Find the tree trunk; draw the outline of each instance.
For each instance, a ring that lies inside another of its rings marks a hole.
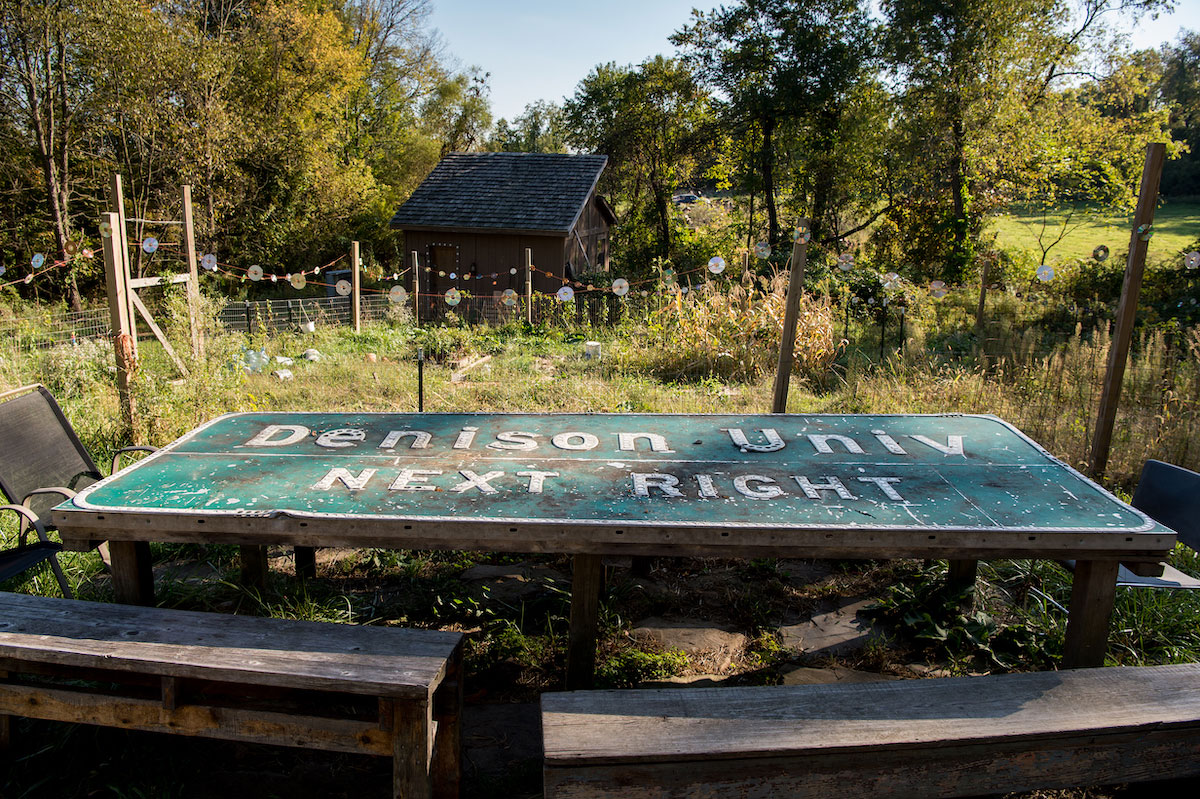
[[[768,216],[768,240],[773,248],[779,240],[779,227],[776,204],[774,193],[774,178],[773,174],[774,160],[774,151],[773,136],[775,121],[772,117],[766,116],[761,120],[763,143],[761,157],[761,167],[763,179],[763,190]]]
[[[969,226],[966,190],[965,157],[965,137],[964,126],[961,116],[956,116],[952,123],[953,136],[951,162],[951,185],[954,213],[952,226],[953,240],[950,263],[951,271],[950,279],[957,282],[962,280],[970,264]]]

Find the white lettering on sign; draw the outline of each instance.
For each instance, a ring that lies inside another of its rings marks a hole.
[[[734,445],[740,448],[741,452],[771,452],[780,450],[785,447],[785,442],[774,428],[765,428],[760,431],[766,440],[766,444],[752,444],[744,432],[738,428],[724,429],[729,435]]]
[[[650,488],[657,488],[662,491],[663,495],[670,497],[683,497],[682,492],[678,489],[679,479],[672,475],[659,473],[632,473],[633,489],[635,496],[642,497],[650,497]]]
[[[719,496],[716,490],[713,476],[708,474],[697,474],[695,478],[699,487],[699,496],[702,498],[718,498]]]
[[[852,500],[857,499],[844,485],[838,478],[829,476],[824,477],[825,483],[812,483],[809,478],[802,476],[793,476],[793,478],[804,492],[809,499],[821,499],[820,491],[835,491],[841,499]]]
[[[784,494],[784,490],[771,478],[760,475],[742,475],[734,478],[733,483],[736,490],[742,495],[752,499],[761,500],[768,500],[776,498]],[[764,484],[759,487],[749,486],[750,481]]]
[[[339,428],[322,433],[315,442],[319,446],[329,448],[345,448],[354,446],[358,443],[364,441],[366,437],[366,431],[359,428]]]
[[[369,480],[373,477],[377,470],[373,468],[364,470],[355,477],[347,468],[333,468],[319,481],[313,485],[313,489],[325,491],[330,490],[336,482],[341,481],[349,490],[360,490],[364,488]]]
[[[857,477],[858,481],[865,483],[872,483],[879,487],[887,498],[896,501],[904,501],[902,496],[893,488],[891,484],[900,482],[902,478],[896,477]]]
[[[528,493],[543,493],[544,482],[546,478],[559,476],[558,472],[538,471],[521,471],[516,473],[518,477],[529,477]]]
[[[964,437],[960,435],[947,435],[947,445],[944,446],[937,442],[923,435],[910,435],[909,437],[936,450],[941,452],[948,457],[953,455],[960,456],[964,456],[963,441]]]
[[[410,469],[403,469],[389,486],[389,490],[422,491],[434,491],[435,487],[426,483],[428,476],[442,475],[442,470]]]
[[[853,439],[846,436],[834,434],[808,434],[807,437],[814,447],[816,452],[824,454],[832,454],[833,450],[828,443],[830,441],[835,441],[843,445],[848,452],[854,454],[864,454],[862,447]]]
[[[636,440],[640,438],[644,438],[650,442],[651,451],[658,452],[665,452],[670,453],[675,451],[669,448],[664,437],[658,434],[641,432],[635,433],[620,432],[616,434],[618,437],[620,451],[636,451]]]
[[[475,488],[486,494],[493,494],[498,493],[498,490],[490,485],[489,481],[503,476],[504,472],[500,471],[491,471],[481,476],[470,470],[463,469],[458,472],[465,478],[465,481],[454,486],[450,489],[459,493]]]
[[[538,445],[537,439],[538,434],[514,431],[504,431],[496,435],[498,441],[487,444],[488,448],[499,450],[530,451],[536,449]],[[455,447],[459,448],[457,442]]]
[[[459,433],[453,446],[454,449],[466,449],[470,447],[478,429],[477,427],[463,427],[461,432]]]
[[[425,431],[407,430],[399,430],[395,431],[390,431],[379,445],[378,449],[394,449],[401,438],[410,437],[414,439],[410,447],[412,449],[421,449],[428,448],[432,438],[431,434]]]
[[[570,451],[583,451],[590,450],[599,445],[599,439],[593,434],[581,432],[568,432],[557,434],[551,439],[551,443],[557,448]]]
[[[310,432],[307,427],[300,425],[285,425],[273,424],[267,426],[257,434],[247,441],[243,446],[268,447],[277,447],[290,445],[308,437]],[[289,432],[284,438],[275,438],[279,433]]]
[[[905,455],[909,454],[895,441],[895,439],[882,430],[873,430],[872,433],[881,444],[892,454]]]

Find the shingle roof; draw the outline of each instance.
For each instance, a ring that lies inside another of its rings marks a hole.
[[[449,229],[486,229],[567,234],[578,217],[607,162],[607,155],[587,155],[513,153],[453,153],[444,157],[393,217],[389,226],[396,228]]]

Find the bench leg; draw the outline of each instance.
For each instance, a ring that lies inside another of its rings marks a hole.
[[[1062,668],[1086,668],[1102,666],[1107,648],[1110,621],[1115,597],[1117,575],[1119,563],[1115,560],[1096,561],[1078,560],[1075,566],[1062,664]]]
[[[258,545],[240,545],[241,572],[240,577],[243,586],[256,590],[261,594],[265,591],[267,583],[267,547]]]
[[[598,632],[599,604],[604,572],[602,556],[590,554],[576,554],[573,559],[573,574],[566,684],[566,690],[580,690],[590,688],[593,682]]]
[[[297,578],[304,580],[314,579],[316,575],[315,547],[294,546],[294,556],[295,570]]]
[[[11,717],[4,714],[0,714],[0,754],[2,754],[9,748],[11,740]],[[0,681],[5,680],[8,676],[7,671],[0,671]]]
[[[393,781],[393,799],[433,799],[431,776],[432,739],[430,733],[433,721],[432,706],[429,702],[400,701],[392,703]]]
[[[460,647],[451,659],[446,676],[436,692],[434,699],[434,716],[437,726],[433,743],[431,770],[432,788],[435,799],[458,799],[461,787],[461,733],[463,698],[463,681],[462,652]]]
[[[154,584],[149,543],[142,541],[133,542],[109,540],[109,550],[111,561],[111,573],[115,599],[118,603],[148,606],[154,606]]]

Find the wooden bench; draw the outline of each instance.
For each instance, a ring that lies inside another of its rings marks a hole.
[[[393,796],[407,799],[458,795],[461,688],[461,635],[456,633],[306,622],[108,604],[0,593],[0,746],[8,743],[10,731],[8,715],[271,744],[394,757]]]
[[[946,797],[1175,778],[1200,774],[1200,664],[1174,666],[1119,668],[841,685],[594,691],[542,695],[546,799],[586,797],[913,797]]]

